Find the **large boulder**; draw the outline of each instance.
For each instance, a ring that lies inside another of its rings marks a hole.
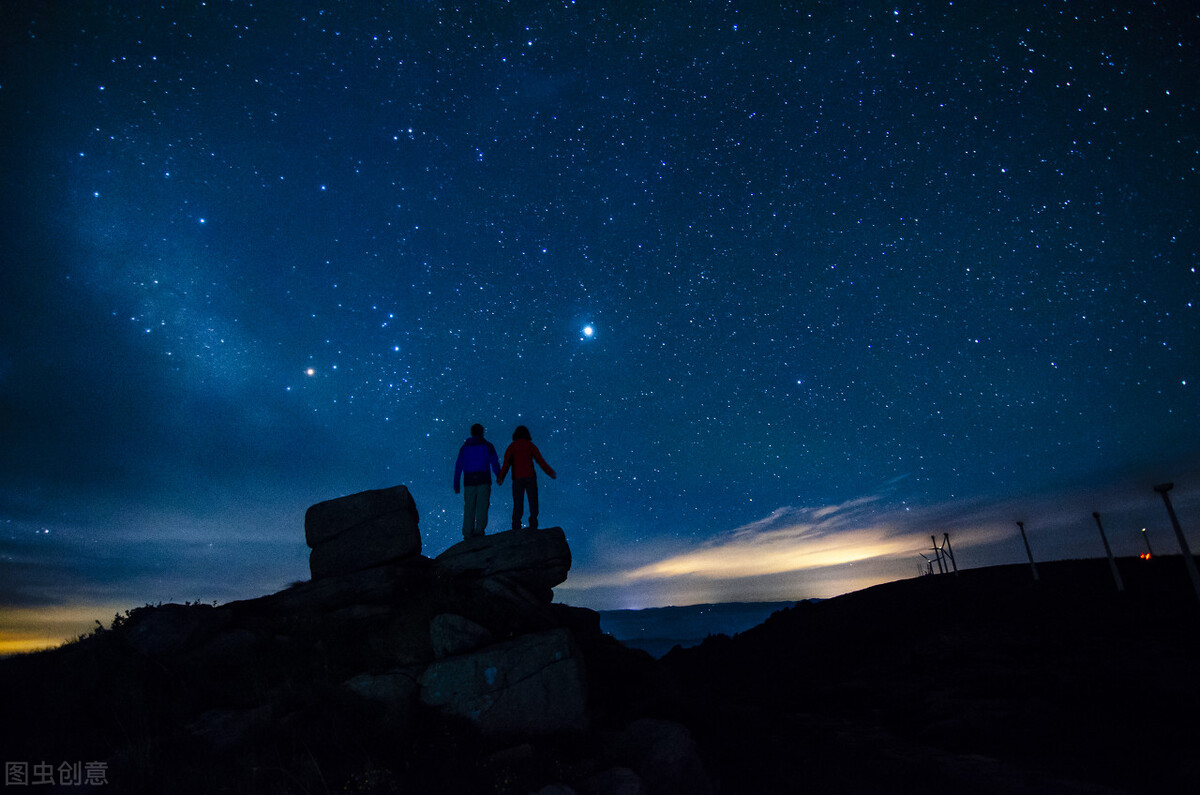
[[[427,667],[420,679],[420,701],[447,714],[468,720],[488,737],[544,736],[563,731],[585,731],[589,724],[586,680],[582,661],[568,630],[562,628],[526,635],[467,654],[438,660]]]
[[[399,485],[390,488],[365,491],[315,504],[308,509],[305,516],[305,537],[310,549],[310,571],[314,580],[325,577],[357,571],[421,554],[421,542],[418,524],[418,513],[413,498],[405,486]]]
[[[566,580],[571,564],[571,553],[562,528],[556,527],[537,530],[513,530],[465,540],[452,546],[434,559],[439,572],[454,575],[473,575],[493,582],[504,591],[512,591],[514,585],[519,590],[547,603],[553,599],[552,588]]]

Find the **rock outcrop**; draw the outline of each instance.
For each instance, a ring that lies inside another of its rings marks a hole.
[[[472,722],[485,736],[518,738],[561,732],[582,732],[589,726],[587,690],[582,657],[566,628],[526,635],[470,653],[446,658],[429,665],[421,677],[421,703]]]
[[[206,787],[259,792],[338,789],[354,791],[595,791],[596,783],[615,779],[646,792],[699,791],[686,728],[669,722],[648,733],[642,719],[657,718],[670,693],[650,655],[626,648],[601,632],[597,613],[553,602],[553,588],[567,579],[572,555],[562,528],[502,532],[456,544],[434,559],[422,556],[416,505],[406,487],[396,486],[318,503],[304,517],[313,579],[274,594],[219,606],[192,604],[139,608],[87,640],[54,654],[55,663],[1,679],[0,698],[25,725],[85,725],[82,747],[107,746],[110,738],[125,738],[112,753],[110,780],[131,791],[204,791]],[[42,758],[52,747],[47,737],[13,731],[0,734],[15,755]],[[663,778],[646,762],[650,747],[665,748],[676,772]],[[209,769],[214,757],[223,760],[237,786],[218,785]],[[58,716],[46,707],[60,691],[74,694]],[[287,780],[263,780],[263,770],[288,770]],[[64,749],[60,758],[84,758],[82,750]]]
[[[558,527],[536,530],[514,530],[462,541],[449,548],[435,559],[438,569],[448,575],[473,581],[494,598],[515,608],[523,607],[536,611],[539,606],[549,605],[553,599],[553,587],[565,581],[571,564],[570,550],[563,530]]]
[[[399,485],[391,488],[366,491],[318,503],[309,508],[305,516],[305,538],[310,549],[310,569],[313,579],[358,571],[420,554],[421,542],[418,526],[418,514],[414,500],[406,487]]]
[[[562,528],[554,527],[538,530],[521,530],[501,532],[490,536],[468,539],[453,545],[434,560],[441,569],[451,574],[470,574],[481,578],[510,580],[544,597],[548,590],[566,580],[571,564],[571,553]]]

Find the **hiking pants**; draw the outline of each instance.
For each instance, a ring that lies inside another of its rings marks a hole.
[[[491,484],[487,483],[479,485],[463,485],[464,503],[464,517],[462,530],[464,539],[485,536],[484,530],[487,526]]]
[[[514,530],[520,530],[525,497],[528,496],[529,508],[529,529],[537,529],[538,505],[538,492],[536,476],[525,478],[512,478],[513,499],[514,503],[512,526]]]

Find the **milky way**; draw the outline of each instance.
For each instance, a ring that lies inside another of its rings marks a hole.
[[[169,3],[165,6],[7,2],[0,14],[4,261],[0,283],[1,563],[5,603],[31,611],[254,595],[307,575],[300,517],[309,503],[364,489],[407,483],[418,503],[426,552],[434,555],[458,539],[462,499],[450,491],[455,454],[473,421],[501,448],[523,422],[560,478],[542,483],[543,525],[563,525],[573,546],[575,602],[613,607],[743,595],[711,572],[672,592],[668,580],[620,597],[630,573],[706,551],[844,535],[866,551],[830,565],[797,563],[745,597],[797,598],[859,581],[843,567],[875,550],[905,577],[920,560],[895,538],[956,530],[978,563],[1021,559],[1013,521],[1023,516],[1046,555],[1098,555],[1089,511],[1117,511],[1116,552],[1136,555],[1147,522],[1169,542],[1154,481],[1175,478],[1184,519],[1196,504],[1200,214],[1200,21],[1186,3],[1082,11],[1076,4],[498,3],[463,9],[427,3]],[[507,486],[493,496],[492,528],[507,526]]]

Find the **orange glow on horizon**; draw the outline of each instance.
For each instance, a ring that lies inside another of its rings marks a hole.
[[[0,618],[0,656],[7,656],[55,648],[96,630],[98,620],[104,617],[105,626],[123,607],[101,604],[76,604],[37,608],[21,608],[5,612]]]
[[[0,638],[0,657],[4,657],[56,648],[64,643],[66,639],[57,639],[46,637],[37,637],[35,638]]]

